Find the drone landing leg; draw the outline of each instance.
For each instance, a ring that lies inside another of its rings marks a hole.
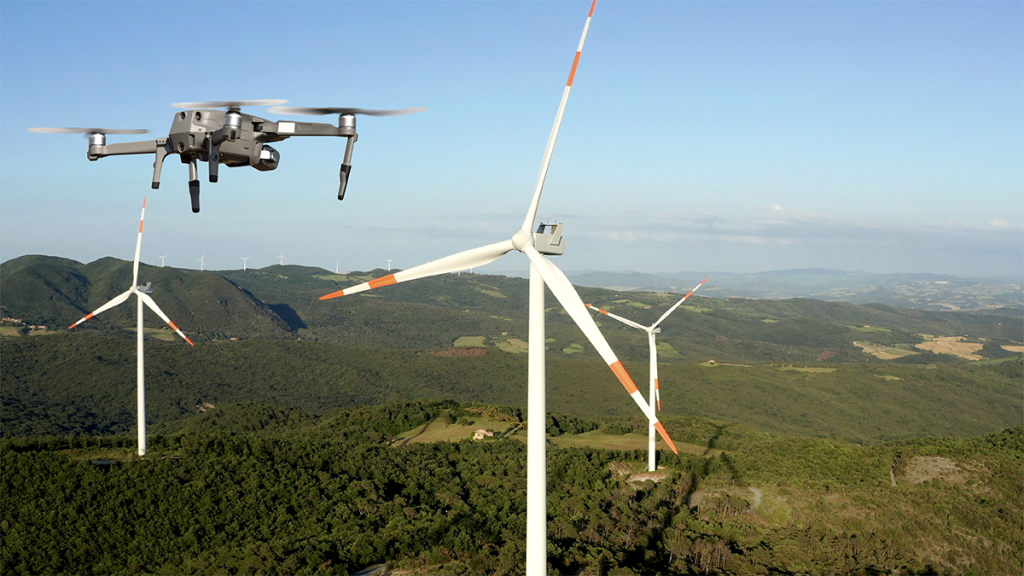
[[[192,211],[197,214],[200,210],[199,198],[200,188],[200,183],[198,177],[197,159],[192,158],[189,163],[189,190],[191,201]]]
[[[155,153],[154,170],[152,184],[152,189],[158,189],[160,185],[160,180],[162,165],[167,154],[171,152],[171,148],[166,139],[158,139]]]
[[[211,141],[209,145],[209,150],[210,150],[208,162],[209,170],[209,180],[212,184],[218,182],[219,156],[219,152],[220,144]]]

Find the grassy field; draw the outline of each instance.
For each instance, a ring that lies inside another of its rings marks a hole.
[[[908,350],[897,348],[877,346],[870,344],[855,341],[854,345],[861,348],[865,353],[870,354],[880,359],[888,360],[916,354],[915,352]]]
[[[482,336],[462,336],[455,341],[453,345],[455,347],[484,347],[485,343],[486,337]]]
[[[790,371],[810,373],[830,373],[835,372],[838,368],[810,367],[784,366],[775,368],[778,370],[783,371]]]
[[[980,343],[966,342],[961,336],[951,336],[947,337],[934,337],[928,342],[915,345],[918,349],[929,350],[936,353],[944,353],[975,361],[983,359],[980,355],[975,354],[984,346]]]
[[[466,425],[460,424],[447,424],[441,419],[436,419],[402,434],[394,441],[393,445],[398,446],[407,444],[428,443],[447,441],[458,441],[471,438],[476,430],[483,429],[493,430],[498,437],[509,427],[511,423],[476,415],[469,417],[471,424]]]

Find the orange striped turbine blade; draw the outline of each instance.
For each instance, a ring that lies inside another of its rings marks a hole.
[[[318,299],[326,300],[412,280],[431,276],[479,267],[492,262],[503,255],[514,249],[511,239],[493,244],[468,250],[436,260],[405,270],[322,296]]]
[[[649,413],[650,408],[645,402],[637,387],[620,361],[616,360],[615,362],[608,365],[615,374],[626,390],[642,410],[653,422],[656,429],[669,447],[677,455],[678,451],[674,443],[661,423],[659,422],[654,414]]]

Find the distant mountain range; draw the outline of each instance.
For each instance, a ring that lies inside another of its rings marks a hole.
[[[513,352],[525,351],[528,281],[522,278],[479,274],[445,274],[329,301],[319,301],[320,296],[388,273],[383,270],[338,274],[319,268],[291,265],[232,271],[201,271],[141,265],[140,280],[153,283],[154,297],[164,311],[197,342],[230,339],[301,339],[348,346],[411,350],[475,346],[494,347]],[[882,354],[916,355],[902,360],[937,361],[943,354],[924,354],[914,346],[927,340],[923,335],[968,337],[987,359],[1009,354],[1002,346],[1019,346],[1024,340],[1024,311],[1019,306],[967,311],[916,310],[881,304],[859,305],[805,298],[783,299],[708,298],[727,290],[721,285],[731,277],[711,280],[664,324],[659,341],[663,360],[759,362],[869,361],[864,344],[904,350]],[[50,256],[25,256],[0,264],[0,303],[8,332],[33,325],[62,330],[121,292],[131,281],[131,263],[107,257],[87,264]],[[590,288],[577,281],[583,300],[649,325],[700,280],[683,279],[662,287],[676,294],[613,288]],[[552,297],[547,316],[549,350],[576,358],[596,357],[596,353]],[[645,336],[637,330],[598,319],[603,331],[622,359],[644,360],[649,353]],[[133,307],[118,307],[75,329],[75,333],[97,331],[132,332],[135,324]],[[800,278],[829,275],[793,271],[791,284],[812,283]]]
[[[1001,278],[989,279],[965,279],[950,275],[910,273],[878,274],[815,268],[750,273],[698,272],[657,273],[584,271],[566,273],[574,284],[624,291],[686,292],[706,277],[712,278],[701,290],[701,295],[717,298],[745,298],[768,299],[806,298],[860,304],[879,303],[908,308],[935,310],[972,310],[1003,307],[1024,307],[1024,279]]]

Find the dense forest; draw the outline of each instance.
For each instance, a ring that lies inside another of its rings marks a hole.
[[[453,574],[521,574],[524,560],[525,475],[526,280],[484,275],[445,275],[322,303],[318,296],[385,273],[381,270],[340,275],[299,265],[219,273],[142,266],[142,280],[152,281],[159,304],[199,345],[190,348],[161,329],[146,328],[148,456],[135,456],[135,318],[130,306],[112,310],[69,333],[64,327],[125,289],[131,265],[109,257],[89,263],[29,255],[2,264],[0,384],[0,574],[71,574],[351,573],[380,563],[398,572]],[[1016,574],[1024,572],[1024,409],[1022,405],[1024,314],[1020,309],[939,312],[799,299],[768,301],[693,297],[674,314],[659,337],[662,419],[682,453],[660,453],[658,472],[646,474],[646,422],[573,322],[555,305],[547,309],[547,421],[548,453],[548,556],[551,574]],[[582,298],[640,322],[651,323],[678,299],[678,295],[579,288]],[[645,394],[649,353],[643,333],[606,321],[600,327]],[[481,425],[497,433],[482,442],[468,438]]]
[[[459,574],[522,573],[525,514],[525,445],[514,436],[501,440],[392,444],[397,434],[433,420],[454,427],[454,419],[499,414],[513,424],[521,415],[517,409],[441,402],[399,402],[319,416],[256,404],[226,406],[178,422],[178,427],[152,437],[146,458],[134,457],[132,436],[70,436],[0,440],[3,545],[0,572],[24,574],[208,574],[349,573],[375,564],[422,573]],[[1024,430],[1019,427],[975,438],[931,438],[862,446],[831,440],[777,436],[741,426],[694,419],[672,423],[689,442],[707,447],[702,453],[661,454],[658,475],[642,475],[647,452],[554,447],[549,450],[549,572],[564,574],[821,574],[825,573],[1014,574],[1024,571],[1021,484]],[[624,424],[567,417],[554,437]]]

